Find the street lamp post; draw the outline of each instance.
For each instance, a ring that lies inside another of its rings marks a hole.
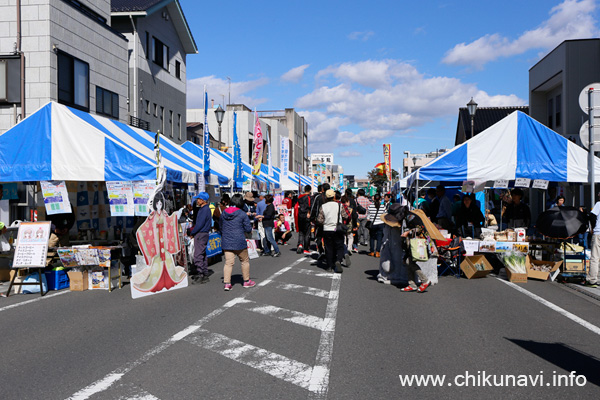
[[[416,168],[417,157],[416,156],[412,158],[413,164],[413,168],[411,172],[412,173]]]
[[[218,149],[220,150],[222,146],[221,137],[221,124],[222,124],[225,112],[221,106],[220,104],[216,110],[215,109],[215,114],[218,125]]]
[[[470,138],[472,138],[474,133],[474,119],[478,104],[471,97],[471,99],[468,104],[467,102],[467,107],[469,114],[471,118],[471,133]]]

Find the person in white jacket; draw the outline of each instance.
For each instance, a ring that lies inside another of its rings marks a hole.
[[[327,266],[329,270],[333,269],[336,273],[342,273],[342,261],[345,253],[344,242],[346,232],[336,231],[337,224],[343,222],[348,216],[344,208],[338,201],[335,201],[335,194],[334,190],[330,189],[325,192],[325,202],[321,208],[317,220],[323,227],[323,237],[325,244],[325,253],[327,262]]]

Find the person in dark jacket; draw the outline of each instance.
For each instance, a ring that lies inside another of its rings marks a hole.
[[[310,215],[312,200],[310,195],[312,189],[310,185],[306,185],[304,188],[304,194],[299,196],[297,206],[297,212],[298,220],[297,225],[298,237],[297,254],[310,254],[310,231],[311,227],[310,220]]]
[[[352,244],[352,248],[347,250],[352,252],[358,253],[358,233],[359,225],[358,214],[366,214],[367,210],[361,205],[357,202],[355,197],[354,197],[352,189],[348,188],[345,191],[345,195],[349,202],[349,206],[352,211],[351,219],[352,221],[352,227],[351,231],[353,236]]]
[[[274,237],[274,222],[277,214],[273,202],[274,200],[272,195],[268,194],[265,197],[266,204],[266,208],[263,213],[262,218],[262,225],[264,229],[265,233],[265,238],[263,241],[263,256],[267,256],[271,255],[269,243],[273,246],[274,251],[272,255],[274,257],[279,257],[281,254],[278,246]]]
[[[320,213],[322,207],[326,200],[325,196],[325,192],[330,189],[330,185],[327,183],[323,183],[325,184],[319,185],[319,193],[314,196],[312,200],[313,204],[311,208],[311,221],[315,226],[315,240],[317,245],[317,249],[319,253],[319,259],[323,259],[325,251],[324,247],[323,236],[323,227],[317,223],[317,219]]]
[[[459,234],[464,237],[478,238],[481,233],[481,228],[485,220],[484,216],[476,204],[476,202],[473,194],[468,194],[463,197],[461,205],[456,214],[456,224]]]
[[[243,209],[245,205],[244,200],[241,194],[235,194],[230,201],[230,206],[221,213],[220,222],[221,231],[222,235],[221,244],[225,259],[224,270],[224,291],[232,290],[231,275],[236,256],[241,262],[242,275],[244,282],[242,287],[247,288],[255,286],[255,282],[250,279],[250,265],[246,239],[244,233],[248,233],[252,231],[252,225],[248,216]]]
[[[194,227],[190,232],[189,236],[194,237],[194,266],[191,272],[194,282],[201,283],[205,283],[209,281],[209,277],[208,264],[206,254],[206,250],[209,236],[212,226],[212,217],[208,201],[210,196],[205,192],[200,192],[194,199],[197,205],[196,220]]]

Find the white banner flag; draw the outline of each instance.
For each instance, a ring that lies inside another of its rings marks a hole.
[[[281,176],[280,178],[283,183],[283,179],[288,178],[289,162],[289,141],[287,137],[282,137],[281,140],[280,156],[281,158],[280,160]]]

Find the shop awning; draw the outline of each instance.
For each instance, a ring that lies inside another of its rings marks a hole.
[[[76,181],[103,181],[120,180],[131,181],[156,179],[156,168],[155,163],[133,151],[114,135],[110,135],[79,117],[80,112],[60,104],[50,102],[9,130],[0,135],[0,182],[13,182],[55,180]],[[182,175],[183,170],[170,170],[172,176]]]
[[[409,187],[415,180],[438,181],[462,181],[466,180],[483,181],[493,181],[501,179],[512,180],[516,178],[524,178],[546,180],[556,182],[576,182],[583,183],[588,181],[588,152],[584,149],[520,111],[515,111],[479,134],[420,168],[408,177]],[[595,174],[596,181],[600,181],[600,159],[596,158]]]

